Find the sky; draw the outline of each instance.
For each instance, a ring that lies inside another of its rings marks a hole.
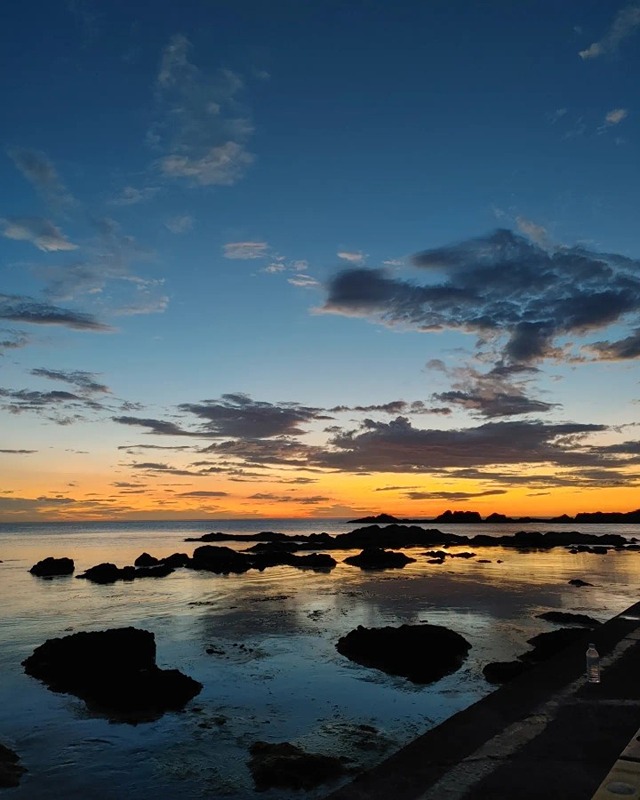
[[[447,509],[536,516],[638,508],[640,477],[640,151],[640,4],[597,0],[396,0],[181,0],[9,0],[0,9],[0,521],[195,519],[249,517],[350,517],[383,512],[427,519]]]

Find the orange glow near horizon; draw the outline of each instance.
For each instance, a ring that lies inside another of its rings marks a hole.
[[[59,466],[54,479],[43,463],[39,469],[13,473],[10,487],[6,482],[3,495],[8,502],[0,516],[2,522],[36,521],[189,519],[253,517],[258,518],[303,518],[356,517],[387,513],[404,518],[433,518],[446,511],[477,511],[483,518],[495,512],[511,516],[550,517],[587,511],[632,511],[638,506],[636,492],[630,487],[535,489],[520,486],[488,494],[487,484],[469,480],[446,481],[428,477],[393,473],[369,475],[314,473],[314,483],[294,485],[266,477],[258,482],[235,482],[227,478],[198,480],[177,476],[133,476],[128,472],[106,474],[94,463],[94,470],[82,472]],[[419,499],[407,499],[410,492],[418,493]],[[286,481],[296,477],[289,472]]]

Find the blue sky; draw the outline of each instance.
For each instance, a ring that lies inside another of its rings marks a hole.
[[[2,519],[337,515],[384,509],[424,517],[450,507],[526,513],[630,507],[637,478],[638,359],[640,352],[638,107],[640,5],[594,2],[203,2],[26,2],[0,10],[2,129],[0,161],[0,380]]]

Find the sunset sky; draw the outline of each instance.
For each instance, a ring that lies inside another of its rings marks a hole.
[[[384,511],[411,517],[432,517],[446,509],[537,515],[640,508],[640,146],[640,5],[592,0],[274,0],[21,0],[0,7],[0,273],[0,521],[236,517],[347,517]]]

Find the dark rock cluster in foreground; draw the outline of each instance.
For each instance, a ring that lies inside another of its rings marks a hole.
[[[289,742],[273,743],[257,741],[250,748],[251,759],[248,764],[257,790],[261,791],[273,788],[299,789],[307,790],[336,779],[345,774],[346,770],[344,759],[307,752]]]
[[[458,669],[466,657],[471,645],[463,636],[447,628],[428,624],[409,625],[405,624],[398,627],[368,628],[359,626],[340,639],[335,647],[340,653],[358,664],[379,669],[388,674],[402,676],[415,683],[425,684],[434,682]]]
[[[15,752],[4,745],[0,744],[0,788],[12,788],[18,786],[22,775],[27,769],[19,764],[19,757]]]
[[[81,632],[66,637],[50,639],[35,649],[32,655],[22,662],[26,673],[42,681],[51,691],[73,694],[85,701],[89,709],[112,718],[135,722],[159,717],[166,711],[180,709],[203,689],[201,684],[177,670],[161,670],[155,663],[156,648],[154,633],[132,627],[95,632]]]
[[[505,683],[520,675],[535,665],[550,658],[573,643],[585,637],[587,629],[592,629],[600,625],[598,621],[585,615],[562,612],[548,612],[539,616],[550,621],[567,622],[584,626],[582,627],[562,628],[557,630],[541,633],[526,641],[534,648],[518,656],[516,660],[508,662],[493,662],[486,665],[483,669],[483,675],[488,682],[495,684]]]

